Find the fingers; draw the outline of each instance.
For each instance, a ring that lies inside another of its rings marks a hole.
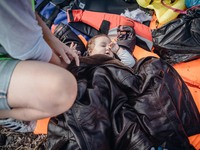
[[[112,42],[109,43],[107,49],[113,52],[113,53],[117,53],[119,49],[119,45],[118,45],[116,40],[118,39],[113,39]]]
[[[79,57],[81,54],[81,52],[77,50],[74,50],[74,51]]]
[[[79,55],[78,54],[74,52],[73,55],[72,55],[75,60],[77,66],[81,65],[80,64]]]
[[[65,51],[66,51],[64,48],[64,52],[63,50],[60,55],[61,55],[60,58],[61,56],[63,60],[68,64],[72,63],[71,62],[69,57],[66,53]]]
[[[70,45],[70,48],[76,49],[77,45],[76,43],[75,45],[73,41]]]
[[[117,42],[115,41],[118,39],[113,39],[108,45],[109,50],[110,49],[115,46]]]
[[[71,60],[75,59],[77,62],[77,57],[79,56],[75,53],[77,52],[75,52],[71,49],[67,50],[64,50],[61,55],[60,57],[68,64],[72,63],[71,62]]]
[[[74,44],[73,42],[69,45],[71,46],[67,46],[63,43],[60,48],[60,54],[59,54],[62,59],[65,63],[70,64],[71,62],[71,60],[75,60],[77,66],[81,65],[80,64],[79,59],[79,55],[81,54],[80,52],[76,50],[77,44]]]
[[[79,56],[81,54],[79,50],[78,52],[76,49],[77,45],[76,43],[75,45],[73,41],[70,45],[70,52],[68,51],[66,51],[66,53],[72,56],[71,59],[75,59],[76,65],[79,66],[80,65]]]

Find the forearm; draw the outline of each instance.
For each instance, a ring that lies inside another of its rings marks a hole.
[[[47,25],[45,23],[39,16],[36,12],[35,15],[36,13],[36,18],[38,22],[39,26],[41,26],[43,34],[43,37],[44,39],[51,48],[54,47],[51,45],[53,45],[55,40],[58,40],[51,32]],[[52,48],[52,56],[50,60],[49,61],[50,63],[55,64],[61,66],[63,66],[62,63],[61,59],[59,57]]]
[[[61,60],[59,56],[58,56],[53,52],[52,51],[52,55],[49,61],[49,63],[57,65],[64,68],[67,68],[68,65],[62,60]]]
[[[51,45],[51,41],[55,40],[56,37],[51,33],[51,31],[45,23],[36,12],[35,15],[36,13],[36,18],[38,22],[39,26],[41,26],[43,34],[43,37],[48,44],[49,45]]]
[[[43,33],[43,37],[46,42],[51,47],[53,54],[51,59],[50,62],[59,65],[60,63],[60,66],[64,67],[71,63],[71,60],[75,59],[77,65],[79,65],[79,58],[77,54],[75,53],[76,49],[75,48],[71,48],[63,43],[51,33],[51,31],[47,26],[44,21],[40,18],[38,14],[36,12],[36,19],[38,20],[38,24],[41,26]]]

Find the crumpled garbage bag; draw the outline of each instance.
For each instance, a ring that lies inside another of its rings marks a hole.
[[[194,8],[196,9],[191,9],[187,11],[187,14],[175,20],[170,22],[159,28],[152,30],[152,34],[153,42],[155,48],[154,52],[158,54],[161,58],[167,61],[168,63],[173,64],[186,61],[192,60],[198,58],[200,58],[200,8]]]

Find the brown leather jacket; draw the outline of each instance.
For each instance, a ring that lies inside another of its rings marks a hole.
[[[193,149],[189,142],[187,137],[200,132],[200,119],[199,114],[192,97],[188,89],[183,81],[176,71],[169,65],[160,59],[152,57],[148,57],[143,59],[138,62],[133,70],[124,66],[118,61],[103,55],[97,55],[95,56],[81,58],[81,65],[78,67],[72,64],[68,69],[76,76],[78,83],[78,95],[75,103],[71,109],[63,114],[51,119],[49,123],[47,145],[48,149],[99,150],[146,150],[160,146],[170,150],[174,149],[178,150],[189,149]]]

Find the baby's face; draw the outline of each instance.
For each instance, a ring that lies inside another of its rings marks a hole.
[[[89,54],[91,55],[100,54],[104,54],[109,56],[112,57],[114,56],[112,51],[110,50],[109,45],[111,42],[112,41],[108,38],[104,36],[100,37],[99,37],[95,39],[95,42],[94,47],[91,53]]]

